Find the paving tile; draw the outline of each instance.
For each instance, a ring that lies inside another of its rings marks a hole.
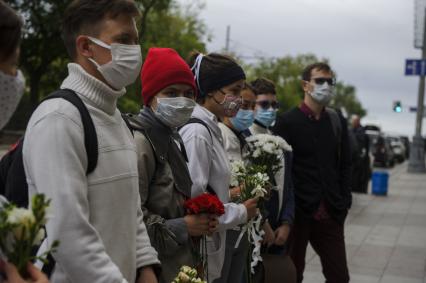
[[[353,224],[346,225],[345,228],[345,243],[348,244],[355,245],[359,245],[363,243],[366,237],[371,229],[371,227],[367,225],[358,225],[351,223]]]
[[[381,269],[385,268],[387,264],[392,253],[393,247],[363,244],[353,257],[352,257],[350,261],[351,265],[362,267],[375,268]]]
[[[380,282],[381,283],[422,283],[423,280],[422,279],[407,277],[403,277],[399,276],[389,275],[385,274],[382,278]]]
[[[385,269],[385,271],[384,275],[397,276],[401,277],[405,277],[419,279],[423,279],[424,275],[424,270],[422,269],[416,269],[418,270],[409,267],[401,268],[397,268],[389,267]]]
[[[325,280],[323,275],[322,272],[306,271],[304,272],[303,283],[317,283],[324,282]]]
[[[349,263],[348,267],[350,274],[358,274],[371,276],[380,278],[383,273],[385,269],[384,267],[382,268],[365,267],[354,265],[350,263]]]
[[[397,242],[398,245],[403,246],[408,246],[422,248],[426,248],[426,227],[412,226],[405,226],[402,230]]]
[[[390,226],[399,227],[403,226],[406,222],[407,216],[408,218],[407,213],[387,213],[383,215],[377,223],[377,225],[383,225]]]
[[[395,244],[398,238],[401,229],[397,227],[390,226],[386,226],[376,225],[370,232],[367,236],[364,242],[366,244],[384,246],[388,246],[393,247]]]
[[[313,249],[309,243],[307,248],[305,259],[306,263],[309,263],[316,255],[315,251]]]
[[[410,210],[410,213],[413,214],[417,214],[426,215],[426,207],[425,203],[417,203],[417,202],[413,204]]]
[[[392,259],[393,257],[397,258],[404,257],[408,259],[413,259],[422,261],[426,260],[426,248],[413,247],[405,246],[395,245],[394,250],[392,254]]]
[[[353,273],[355,274],[350,274],[350,282],[353,283],[377,283],[380,281],[380,277],[378,276],[374,276],[359,274]]]
[[[405,223],[406,226],[415,226],[426,227],[426,216],[423,214],[417,214],[411,213],[407,215]]]
[[[351,224],[368,226],[372,226],[377,224],[380,220],[382,218],[383,214],[373,213],[366,214],[362,213],[356,217],[351,221]]]

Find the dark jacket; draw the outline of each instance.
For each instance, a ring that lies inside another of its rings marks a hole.
[[[312,217],[317,210],[322,200],[324,200],[329,214],[339,222],[343,223],[352,200],[350,188],[351,162],[351,157],[347,125],[346,121],[340,114],[341,130],[340,143],[333,129],[332,123],[328,113],[324,111],[319,120],[312,119],[306,115],[297,107],[285,113],[278,118],[273,129],[274,133],[284,138],[293,148],[293,168],[292,172],[295,191],[296,211],[307,217]]]
[[[193,266],[192,248],[186,224],[183,218],[185,216],[184,201],[191,197],[191,180],[184,155],[178,145],[180,143],[183,148],[179,134],[160,122],[150,108],[145,107],[138,116],[132,116],[129,120],[132,128],[137,130],[134,133],[138,156],[139,186],[144,219],[151,242],[157,251],[162,265],[162,277],[160,282],[171,282],[178,273],[181,266],[186,265]]]

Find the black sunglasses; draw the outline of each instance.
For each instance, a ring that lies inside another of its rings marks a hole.
[[[322,85],[326,82],[327,82],[329,86],[333,86],[337,83],[336,82],[334,78],[323,78],[319,77],[321,78],[312,78],[315,82],[315,84]]]
[[[280,108],[279,107],[279,103],[275,101],[263,100],[259,101],[257,101],[256,104],[260,106],[260,107],[264,109],[268,109],[272,107],[274,109]]]

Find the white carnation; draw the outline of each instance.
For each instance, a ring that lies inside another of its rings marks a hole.
[[[32,211],[27,209],[21,208],[13,208],[8,214],[7,222],[11,224],[25,225],[23,226],[28,227],[29,227],[35,223],[35,218]]]

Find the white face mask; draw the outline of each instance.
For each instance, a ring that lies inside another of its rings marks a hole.
[[[140,73],[142,62],[141,45],[128,45],[116,43],[109,45],[98,39],[90,37],[88,37],[91,41],[100,46],[111,50],[112,60],[104,65],[100,65],[91,58],[88,58],[97,68],[108,84],[117,90],[121,89],[133,83]]]
[[[191,99],[184,97],[176,97],[174,98],[157,98],[157,107],[154,111],[156,117],[160,120],[166,125],[172,128],[176,128],[185,124],[190,118],[192,114],[193,110],[196,105],[195,101]]]
[[[322,85],[316,84],[315,83],[313,91],[310,94],[314,101],[324,106],[328,104],[334,96],[334,87],[329,85],[326,81]]]

